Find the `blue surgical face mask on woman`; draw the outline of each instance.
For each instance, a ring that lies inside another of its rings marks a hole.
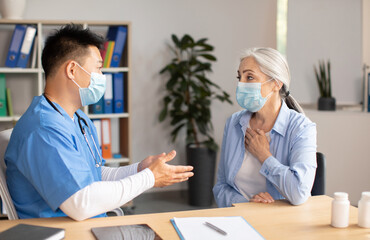
[[[271,81],[275,79],[270,79],[262,83],[252,83],[238,82],[238,85],[236,91],[236,98],[238,103],[241,107],[246,109],[251,112],[256,112],[260,110],[264,105],[271,95],[272,95],[273,91],[270,93],[264,98],[262,97],[261,92],[261,85]]]
[[[82,88],[72,79],[71,79],[79,88],[79,92],[82,106],[86,106],[88,105],[97,103],[104,94],[106,89],[106,77],[105,75],[93,72],[89,73],[82,67],[78,64],[77,64],[83,71],[90,75],[90,83],[88,87],[89,88]]]

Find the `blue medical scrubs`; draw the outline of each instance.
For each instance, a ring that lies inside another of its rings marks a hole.
[[[43,95],[34,98],[30,106],[17,123],[13,131],[5,156],[5,162],[7,166],[7,182],[10,194],[15,205],[19,218],[38,218],[67,216],[58,208],[64,201],[81,189],[97,181],[101,181],[101,167],[97,167],[86,141],[78,126],[78,119],[75,113],[73,120],[58,104],[54,103],[60,114],[49,104]],[[87,121],[90,128],[87,132],[89,143],[98,161],[100,159],[89,133],[90,130],[96,143],[98,142],[96,130],[90,119],[79,109],[78,114]],[[106,216],[104,213],[96,217]]]

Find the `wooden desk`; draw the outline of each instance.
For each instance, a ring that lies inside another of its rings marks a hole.
[[[277,201],[272,204],[248,203],[236,204],[235,207],[212,209],[190,211],[172,212],[153,214],[134,215],[128,216],[91,219],[80,222],[74,221],[68,218],[35,219],[31,219],[8,221],[0,221],[0,231],[5,230],[19,223],[23,223],[62,228],[66,229],[66,239],[95,239],[91,232],[91,227],[106,226],[110,226],[147,223],[164,239],[180,239],[169,220],[174,217],[195,217],[236,216],[242,216],[266,239],[338,239],[370,239],[370,229],[361,228],[357,226],[357,208],[353,207],[350,208],[350,224],[348,228],[340,229],[334,228],[330,226],[331,211],[331,204],[332,198],[325,196],[316,196],[309,199],[305,204],[298,206],[293,206],[285,201]]]

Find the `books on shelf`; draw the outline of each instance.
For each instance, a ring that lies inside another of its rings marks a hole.
[[[98,143],[101,150],[101,141],[102,143],[101,138],[102,133],[101,120],[99,119],[95,119],[93,120],[92,120],[96,130],[98,139]]]
[[[108,114],[113,113],[113,103],[112,105],[113,97],[113,75],[109,73],[104,75],[106,75],[106,90],[103,97],[104,99],[104,107],[103,112]]]
[[[100,48],[100,52],[103,62],[103,66],[104,68],[104,63],[108,47],[109,43],[109,41],[105,41],[103,46],[101,50]]]
[[[0,233],[0,239],[5,239],[20,240],[27,239],[31,240],[42,239],[56,240],[63,239],[65,236],[65,230],[60,228],[56,228],[39,226],[33,225],[23,224],[19,224],[6,230]]]
[[[36,33],[37,31],[35,26],[29,25],[22,25],[16,24],[9,47],[7,57],[5,64],[6,67],[15,68],[13,67],[27,68],[30,57],[32,48],[36,48],[35,41]],[[33,55],[36,54],[35,50]]]
[[[20,51],[20,50],[27,27],[24,25],[20,25],[16,24],[14,29],[7,56],[5,64],[6,67],[16,67]]]
[[[7,100],[6,98],[7,104],[7,110],[8,116],[14,116],[13,109],[11,94],[10,88],[6,88],[6,94]]]
[[[115,67],[119,67],[121,61],[122,55],[124,51],[127,37],[127,27],[125,26],[109,26],[108,32],[107,35],[107,40],[104,44],[103,49],[100,50],[101,55],[103,60],[103,67],[106,68]]]
[[[102,145],[101,146],[102,152],[102,156],[104,159],[111,158],[112,158],[112,154],[111,143],[112,139],[111,138],[111,120],[109,119],[101,119],[101,126],[102,130],[101,137],[102,137],[101,141]]]
[[[105,55],[103,61],[103,67],[105,68],[109,68],[111,63],[111,60],[113,53],[115,42],[113,41],[108,41],[108,42]],[[106,45],[105,43],[104,45]]]
[[[123,73],[114,73],[113,76],[113,112],[116,113],[123,113],[124,111],[124,77]]]
[[[22,44],[20,51],[19,58],[18,58],[16,67],[25,68],[27,67],[29,58],[31,53],[31,51],[34,41],[36,34],[36,28],[33,26],[27,26],[27,27]]]
[[[7,105],[6,88],[6,83],[5,74],[0,74],[0,116],[7,116]]]
[[[39,39],[37,35],[36,35],[34,40],[34,44],[33,44],[34,46],[32,51],[32,55],[31,59],[30,68],[36,68],[37,56],[38,43],[38,39]]]
[[[89,112],[92,114],[103,114],[120,113],[124,113],[124,96],[125,98],[124,89],[124,73],[105,73],[107,80],[106,87],[106,91],[102,98],[95,104],[89,106]]]
[[[110,26],[108,30],[107,37],[108,41],[114,41],[115,43],[112,56],[111,59],[110,67],[119,67],[121,61],[121,57],[123,53],[126,41],[127,31],[127,27],[123,26]]]
[[[0,74],[0,117],[11,116],[13,116],[13,107],[12,103],[11,92],[9,88],[6,88],[6,83],[5,74],[1,73]]]

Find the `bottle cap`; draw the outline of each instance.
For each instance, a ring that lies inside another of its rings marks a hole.
[[[361,199],[368,200],[370,200],[370,192],[362,192],[362,196]]]
[[[348,193],[342,192],[335,192],[334,194],[334,198],[337,199],[348,199]]]

